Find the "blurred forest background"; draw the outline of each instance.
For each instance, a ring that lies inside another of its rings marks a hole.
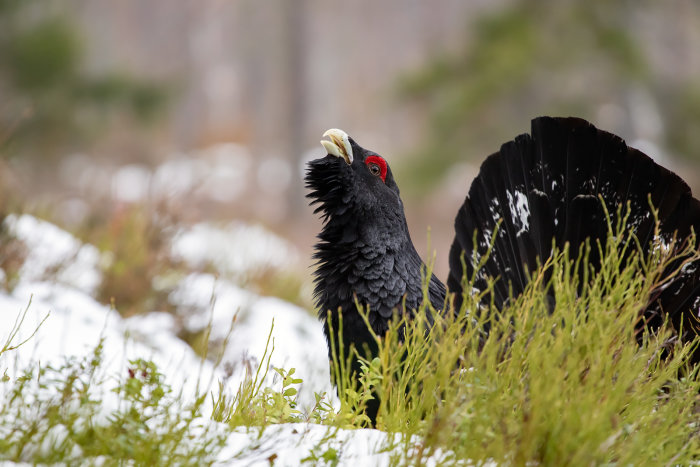
[[[690,0],[593,1],[459,0],[423,1],[221,0],[0,0],[0,207],[3,212],[33,212],[114,253],[104,297],[135,288],[162,266],[159,250],[164,232],[180,223],[238,219],[261,224],[294,242],[302,253],[301,276],[309,276],[310,251],[320,224],[306,204],[302,179],[305,161],[325,155],[317,141],[327,128],[339,127],[389,160],[402,190],[411,231],[420,253],[426,255],[429,225],[432,248],[438,251],[437,273],[444,279],[453,218],[481,161],[506,141],[528,130],[530,119],[540,115],[578,115],[619,136],[681,175],[700,192],[700,3]],[[138,291],[116,301],[137,300]],[[12,260],[5,252],[0,267]]]

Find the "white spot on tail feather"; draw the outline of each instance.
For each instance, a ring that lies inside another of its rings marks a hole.
[[[518,229],[517,236],[528,231],[529,231],[529,219],[530,215],[529,204],[527,197],[524,193],[517,191],[513,192],[506,192],[509,207],[513,223]]]

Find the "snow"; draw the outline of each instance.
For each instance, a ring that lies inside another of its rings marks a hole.
[[[296,376],[304,381],[299,390],[299,403],[304,407],[309,407],[315,401],[314,392],[332,394],[325,339],[320,322],[304,310],[274,297],[259,297],[238,287],[227,280],[216,279],[213,275],[194,273],[185,278],[171,295],[170,301],[177,305],[177,311],[184,319],[185,328],[192,333],[205,328],[211,319],[211,340],[222,341],[229,338],[222,361],[223,365],[233,370],[232,381],[242,381],[245,360],[251,360],[257,364],[263,360],[267,339],[273,324],[272,341],[274,348],[271,358],[271,365],[280,368],[296,368]]]
[[[269,269],[279,268],[297,262],[299,257],[298,253],[292,245],[261,226],[245,224],[235,221],[223,226],[201,223],[188,228],[181,229],[175,236],[172,243],[171,254],[174,260],[181,260],[194,269],[201,269],[207,266],[212,266],[220,274],[238,281],[245,281],[250,275],[254,275]]]
[[[226,338],[228,343],[221,363],[230,370],[234,388],[243,379],[246,361],[257,364],[262,361],[271,327],[273,348],[271,366],[297,370],[296,376],[304,381],[299,390],[299,403],[304,407],[310,407],[315,401],[314,393],[334,394],[330,381],[326,344],[321,325],[308,311],[273,297],[261,297],[238,286],[250,278],[266,271],[282,268],[298,262],[299,254],[293,245],[258,225],[250,225],[239,222],[232,222],[223,226],[201,223],[179,231],[172,241],[171,254],[173,259],[182,261],[195,270],[213,269],[217,274],[193,273],[182,279],[169,298],[183,322],[186,330],[192,333],[202,331],[211,323],[211,340],[222,343]]]
[[[19,272],[21,279],[28,281],[41,280],[50,276],[54,281],[72,286],[89,294],[93,294],[102,279],[98,267],[100,257],[98,249],[91,245],[85,245],[70,234],[49,223],[28,215],[10,215],[5,217],[4,226],[9,234],[26,245],[27,256]]]
[[[197,187],[207,172],[207,167],[204,162],[189,158],[185,156],[171,158],[162,164],[155,169],[151,182],[152,184],[151,189],[155,197],[169,198],[174,197],[183,196],[189,193]]]
[[[113,176],[112,181],[112,196],[114,199],[126,202],[137,202],[143,200],[148,199],[148,192],[151,181],[151,173],[148,167],[136,164],[130,164],[119,168]]]
[[[202,363],[189,346],[176,337],[173,316],[157,313],[125,319],[105,305],[97,302],[93,297],[101,279],[99,268],[100,254],[96,247],[81,242],[72,235],[49,223],[28,215],[8,215],[4,222],[9,234],[25,244],[27,255],[19,271],[19,279],[11,293],[0,291],[0,312],[5,316],[0,322],[0,338],[8,336],[20,311],[27,309],[25,321],[19,330],[15,342],[21,342],[30,336],[39,327],[32,339],[19,351],[14,353],[16,371],[36,361],[59,366],[68,356],[89,356],[103,337],[105,349],[105,368],[107,373],[123,376],[128,359],[143,358],[152,359],[164,371],[171,370],[175,385],[193,394],[195,386],[190,375],[198,373],[201,366],[204,375],[213,379],[214,369],[210,362]],[[38,326],[46,316],[46,322]]]
[[[266,341],[274,319],[272,366],[297,369],[295,376],[305,380],[299,392],[300,406],[309,405],[315,392],[334,393],[330,385],[325,339],[319,322],[305,310],[276,298],[259,296],[238,286],[233,280],[259,268],[279,266],[278,259],[293,260],[297,252],[282,240],[269,235],[260,228],[231,224],[221,229],[203,225],[184,230],[176,237],[172,251],[192,266],[213,265],[221,272],[219,278],[212,274],[194,272],[182,278],[169,298],[176,309],[176,315],[156,312],[125,318],[93,297],[100,281],[100,252],[93,246],[82,243],[72,235],[49,223],[27,215],[10,215],[4,220],[7,231],[26,246],[27,254],[15,286],[11,291],[0,290],[0,339],[5,344],[21,316],[26,313],[12,344],[28,341],[18,349],[0,354],[0,370],[13,380],[27,367],[38,363],[59,368],[69,359],[90,357],[101,341],[103,346],[103,371],[106,377],[99,380],[103,413],[107,415],[118,406],[118,396],[111,390],[129,374],[129,360],[140,358],[154,361],[175,393],[182,392],[185,399],[214,388],[219,381],[225,382],[227,391],[234,393],[241,378],[244,359],[262,362]],[[340,465],[390,465],[394,436],[375,430],[340,430],[326,426],[300,423],[268,426],[262,433],[257,429],[239,429],[227,436],[225,448],[218,455],[217,465],[271,465],[296,465],[315,456],[334,456]],[[211,341],[229,341],[219,368],[207,360],[203,361],[177,334],[180,330],[195,331],[203,329],[211,322]],[[212,402],[208,399],[201,421],[206,421],[203,436],[226,432],[227,427],[209,420]],[[59,430],[44,439],[59,439],[66,434]],[[271,377],[267,384],[278,384]],[[437,456],[427,460],[438,462]]]
[[[166,161],[153,168],[138,164],[131,164],[115,167],[97,165],[91,158],[81,154],[74,155],[66,159],[59,170],[59,175],[67,185],[75,187],[84,195],[95,197],[110,197],[115,200],[127,203],[175,198],[182,198],[195,195],[217,202],[230,202],[240,198],[246,189],[247,183],[253,174],[253,158],[246,147],[232,143],[221,143],[188,154],[178,153],[170,154]],[[287,174],[284,167],[280,168],[276,164],[273,168],[274,175],[283,183],[292,174]],[[75,173],[81,174],[77,179]]]
[[[232,143],[218,143],[210,146],[199,151],[191,157],[195,160],[206,160],[209,168],[207,175],[207,185],[202,187],[202,191],[216,199],[223,199],[221,194],[215,189],[228,185],[223,193],[231,193],[233,197],[226,199],[229,201],[235,198],[244,191],[254,163],[253,156],[247,147]],[[213,181],[214,185],[210,185]]]
[[[45,365],[60,366],[66,358],[89,356],[102,339],[104,350],[103,370],[108,376],[125,377],[129,360],[140,358],[153,360],[162,372],[168,375],[169,384],[190,397],[194,396],[197,385],[197,375],[202,374],[202,381],[209,381],[221,376],[210,362],[201,360],[184,341],[178,339],[174,333],[174,318],[170,315],[155,312],[126,319],[121,318],[117,312],[97,302],[91,297],[80,291],[63,285],[44,282],[26,282],[16,287],[11,294],[0,293],[0,312],[6,316],[0,323],[0,336],[4,342],[21,312],[27,308],[26,317],[13,343],[19,343],[31,337],[28,342],[17,351],[8,354],[13,360],[8,374],[12,379],[25,368],[35,362]],[[0,367],[7,367],[3,354],[0,358]],[[106,387],[105,392],[113,388]]]
[[[302,464],[305,459],[313,464],[321,464],[323,454],[331,456],[328,463],[332,464],[333,455],[342,460],[343,464],[358,465],[387,466],[391,464],[391,453],[389,449],[399,442],[397,436],[395,441],[392,436],[380,431],[371,429],[355,430],[347,430],[321,425],[297,423],[271,426],[260,433],[256,430],[238,429],[229,437],[227,446],[219,455],[217,460],[223,463],[235,461],[245,465],[265,467],[270,466],[272,460],[276,466],[297,466]]]
[[[292,423],[269,426],[263,429],[255,428],[239,428],[229,435],[226,447],[218,454],[217,465],[276,466],[298,466],[308,462],[312,465],[388,466],[401,464],[402,457],[406,455],[415,456],[420,449],[421,440],[416,437],[407,439],[397,434],[391,434],[373,429],[348,430],[325,425],[306,423]],[[436,450],[431,452],[424,452],[422,457],[414,458],[410,461],[417,465],[433,466],[455,461],[448,451]],[[488,462],[483,465],[494,467],[496,463]],[[465,462],[464,465],[473,465]]]

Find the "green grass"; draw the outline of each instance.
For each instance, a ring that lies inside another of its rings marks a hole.
[[[490,460],[503,464],[586,465],[685,465],[700,462],[700,380],[697,370],[687,365],[692,347],[675,341],[668,329],[644,335],[640,346],[636,330],[640,313],[667,266],[677,259],[698,260],[698,254],[690,243],[677,249],[657,248],[648,258],[638,253],[639,245],[619,226],[612,226],[600,271],[584,268],[584,277],[578,277],[580,259],[567,250],[556,253],[532,278],[529,288],[500,312],[478,302],[483,296],[467,296],[462,309],[427,326],[423,308],[412,321],[396,320],[387,336],[378,340],[379,354],[364,361],[365,372],[357,379],[349,373],[351,356],[336,354],[331,370],[339,388],[340,408],[334,408],[327,395],[318,395],[315,407],[302,413],[296,400],[298,383],[294,369],[269,369],[274,343],[269,336],[265,357],[238,389],[221,386],[190,400],[172,391],[153,363],[140,360],[128,363],[132,372],[120,379],[114,392],[117,408],[108,408],[95,390],[103,375],[101,345],[84,360],[67,360],[62,367],[32,366],[15,379],[6,376],[0,384],[0,460],[43,462],[169,465],[206,465],[213,462],[230,433],[253,430],[259,440],[265,429],[281,423],[310,422],[329,426],[328,434],[305,457],[305,462],[333,464],[343,457],[334,441],[338,428],[360,428],[368,423],[362,409],[372,397],[381,399],[377,427],[391,434],[380,448],[392,452],[392,464],[420,464],[436,453],[445,465],[471,458],[476,464]],[[8,339],[0,356],[1,370],[13,353],[23,350]],[[279,383],[272,389],[262,383],[274,371]],[[547,294],[556,296],[556,308],[549,313]],[[207,397],[215,407],[211,416],[203,411]],[[405,327],[405,341],[401,344],[396,338],[398,327]],[[492,331],[487,335],[481,331],[487,319]],[[474,278],[467,277],[465,290],[470,290]],[[247,450],[258,449],[254,441]]]
[[[675,249],[658,247],[648,257],[641,254],[638,242],[625,233],[622,222],[611,227],[599,272],[587,267],[579,278],[579,264],[588,254],[573,255],[566,249],[555,254],[533,277],[526,291],[503,310],[491,309],[479,316],[471,311],[479,307],[480,296],[467,296],[458,316],[447,316],[428,327],[423,309],[418,312],[416,319],[396,321],[386,337],[378,340],[379,354],[371,360],[365,359],[366,372],[357,383],[347,373],[343,358],[337,358],[333,373],[340,386],[344,412],[358,417],[364,402],[375,395],[381,399],[378,428],[423,438],[426,456],[436,449],[450,450],[456,459],[490,460],[519,465],[530,462],[552,465],[647,464],[686,464],[700,461],[700,383],[697,370],[687,365],[694,344],[683,345],[672,338],[669,328],[643,335],[642,344],[637,346],[639,315],[652,293],[664,280],[662,273],[675,260],[690,261],[699,259],[693,240]],[[548,309],[547,293],[556,296],[556,306],[552,313]],[[396,329],[406,327],[406,342],[398,342]],[[487,337],[481,330],[487,318],[492,330]],[[472,290],[473,278],[464,278],[467,290]],[[552,274],[547,282],[544,270]]]

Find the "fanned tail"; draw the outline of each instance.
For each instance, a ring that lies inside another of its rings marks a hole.
[[[605,242],[608,232],[605,208],[612,214],[629,202],[630,210],[627,227],[637,237],[644,248],[648,249],[654,239],[655,221],[648,201],[658,210],[662,240],[668,240],[675,234],[680,238],[688,237],[692,231],[700,234],[700,201],[692,197],[690,188],[678,175],[662,167],[640,151],[628,147],[621,138],[600,130],[583,119],[541,117],[532,121],[532,133],[519,136],[484,161],[455,220],[455,238],[450,251],[450,271],[447,283],[449,290],[455,293],[455,307],[462,303],[462,276],[474,274],[475,260],[487,253],[491,237],[496,230],[492,252],[476,279],[475,288],[486,290],[488,277],[497,278],[491,297],[498,308],[502,308],[511,295],[516,296],[524,290],[529,273],[550,256],[553,242],[560,250],[568,242],[571,253],[576,256],[586,240]],[[689,264],[670,285],[653,297],[644,315],[650,327],[659,327],[667,314],[676,329],[682,328],[687,339],[700,333],[698,317],[700,310],[700,264]],[[597,249],[591,248],[589,260],[594,266],[600,262]],[[695,354],[694,361],[700,361],[700,348]]]

